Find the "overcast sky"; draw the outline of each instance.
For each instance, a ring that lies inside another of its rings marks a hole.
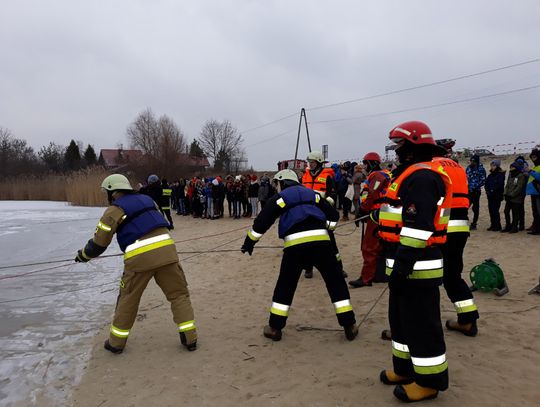
[[[540,85],[540,62],[423,89],[316,110],[308,108],[366,97],[540,58],[540,0],[457,0],[444,2],[424,0],[303,1],[236,0],[192,1],[166,0],[1,0],[0,19],[0,125],[38,149],[52,141],[66,146],[71,138],[93,144],[96,149],[127,145],[126,128],[143,109],[150,107],[156,115],[166,114],[174,119],[189,140],[197,136],[206,119],[229,119],[243,134],[250,164],[257,169],[273,169],[278,160],[294,157],[299,109],[306,107],[313,149],[328,143],[331,160],[357,159],[370,150],[383,152],[389,129],[406,120],[426,120],[436,137],[456,138],[458,147],[500,144],[518,141],[539,141],[540,88],[464,103],[391,114],[384,113],[461,100]],[[244,131],[291,114],[295,116],[256,130]],[[307,143],[302,139],[300,156],[307,154]],[[357,118],[331,122],[325,120]]]

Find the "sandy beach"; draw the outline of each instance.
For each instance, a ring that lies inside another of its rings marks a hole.
[[[74,391],[72,402],[74,406],[239,406],[352,406],[400,405],[392,394],[393,388],[380,383],[378,378],[380,370],[391,367],[391,343],[380,340],[380,332],[387,327],[388,293],[384,294],[360,329],[360,336],[353,342],[346,341],[337,321],[320,273],[310,280],[301,278],[282,341],[272,342],[262,336],[281,259],[281,249],[255,249],[252,257],[236,252],[208,253],[181,261],[189,283],[199,334],[199,348],[195,353],[181,349],[167,301],[155,283],[151,282],[143,296],[137,320],[124,353],[117,356],[103,350],[110,320],[104,320],[102,330],[96,334],[91,358],[81,382]],[[450,388],[429,404],[444,406],[536,406],[540,397],[540,353],[537,347],[540,336],[540,295],[527,295],[528,290],[537,283],[540,272],[537,258],[540,239],[522,232],[512,235],[486,231],[488,219],[484,196],[478,231],[472,233],[465,255],[465,275],[475,265],[493,256],[504,270],[511,292],[500,298],[491,293],[478,292],[474,294],[480,310],[479,335],[474,339],[452,332],[445,331],[450,378]],[[175,216],[175,229],[172,234],[176,241],[191,239],[176,245],[179,251],[222,249],[238,249],[252,220],[205,220]],[[361,268],[360,233],[352,223],[337,229],[337,239],[349,278],[357,278]],[[351,291],[351,298],[359,323],[385,288],[385,283]],[[453,307],[441,286],[441,307],[443,320],[456,317]],[[280,246],[275,226],[259,241],[259,246]],[[218,233],[215,237],[197,240],[193,238]],[[299,326],[318,328],[313,330],[298,330]],[[532,216],[527,213],[527,227]],[[223,233],[244,226],[242,230]]]

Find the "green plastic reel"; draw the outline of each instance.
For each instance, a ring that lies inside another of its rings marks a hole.
[[[470,278],[475,288],[486,292],[493,291],[497,289],[501,289],[506,286],[504,275],[502,270],[498,264],[492,259],[487,259],[482,263],[472,268],[470,274]]]

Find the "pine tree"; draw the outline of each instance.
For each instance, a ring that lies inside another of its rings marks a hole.
[[[76,142],[72,139],[70,143],[65,152],[64,159],[65,165],[67,170],[71,170],[71,171],[80,169],[81,165],[81,157],[79,148]]]
[[[199,157],[203,157],[204,155],[204,153],[197,140],[195,139],[191,142],[189,153],[190,156]]]
[[[86,164],[86,166],[91,166],[96,165],[97,161],[97,157],[94,148],[89,144],[86,149],[84,153],[84,160]]]

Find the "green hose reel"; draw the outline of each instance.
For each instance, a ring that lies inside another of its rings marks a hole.
[[[508,286],[506,283],[503,272],[499,265],[492,259],[487,259],[482,263],[473,267],[470,273],[470,278],[473,285],[472,290],[480,290],[486,292],[494,292],[497,296],[501,296],[509,292]]]

